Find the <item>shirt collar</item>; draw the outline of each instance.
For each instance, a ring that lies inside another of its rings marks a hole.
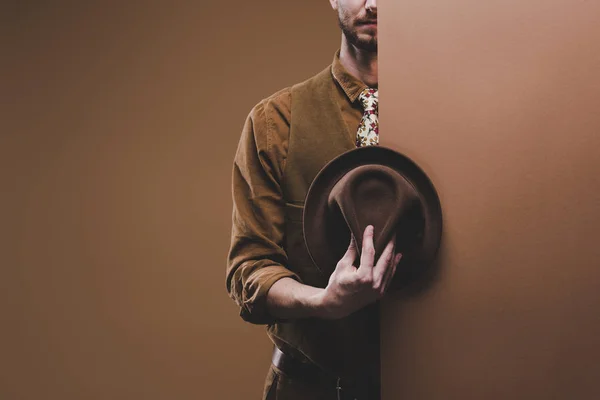
[[[361,92],[368,87],[368,86],[348,72],[341,62],[339,56],[340,52],[339,48],[335,54],[332,66],[332,74],[334,78],[338,83],[350,101],[353,102],[357,99]]]

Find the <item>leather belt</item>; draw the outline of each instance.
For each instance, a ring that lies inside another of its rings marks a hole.
[[[306,382],[317,383],[336,390],[337,394],[339,400],[346,398],[361,400],[375,400],[374,396],[358,395],[359,392],[364,393],[369,387],[363,386],[360,391],[357,380],[350,380],[334,376],[326,372],[315,364],[301,361],[283,352],[275,345],[272,357],[272,364],[288,377],[302,380]]]

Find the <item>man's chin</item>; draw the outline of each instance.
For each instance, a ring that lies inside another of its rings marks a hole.
[[[371,37],[361,37],[359,36],[356,41],[355,46],[360,49],[363,50],[371,52],[376,52],[377,50],[377,37],[369,36]]]
[[[372,53],[377,53],[378,48],[377,46],[377,42],[373,42],[375,43],[369,43],[360,48],[363,50]]]
[[[377,52],[377,33],[376,29],[372,31],[368,29],[360,29],[362,30],[357,30],[345,32],[344,33],[348,41],[356,48],[364,51],[373,52]]]

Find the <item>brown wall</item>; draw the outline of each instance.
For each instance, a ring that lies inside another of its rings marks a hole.
[[[0,397],[4,399],[205,399],[259,398],[269,359],[269,343],[262,328],[244,324],[224,290],[224,268],[230,228],[230,164],[244,118],[256,101],[280,88],[303,79],[330,62],[340,37],[328,2],[184,2],[131,4],[92,2],[67,4],[29,1],[2,7],[2,96],[0,142],[0,264]],[[445,212],[445,238],[437,281],[419,296],[392,295],[385,301],[382,344],[384,399],[585,399],[598,397],[600,342],[599,248],[594,241],[600,220],[599,137],[600,8],[596,3],[561,0],[511,1],[384,1],[380,2],[380,61],[382,142],[408,154],[424,168],[438,188]]]
[[[233,155],[246,114],[262,97],[320,71],[332,59],[340,38],[334,14],[327,2],[235,1],[58,2],[24,1],[1,5],[2,55],[0,157],[0,255],[0,399],[259,399],[269,362],[270,346],[263,328],[244,324],[225,290],[225,261],[229,240],[231,211],[230,178]]]
[[[438,280],[418,297],[393,296],[385,301],[382,355],[384,399],[434,400],[439,399],[600,399],[600,312],[600,249],[597,230],[600,225],[600,46],[600,3],[562,0],[494,1],[384,0],[380,2],[380,107],[382,139],[411,156],[426,170],[438,188],[445,214],[445,237]]]

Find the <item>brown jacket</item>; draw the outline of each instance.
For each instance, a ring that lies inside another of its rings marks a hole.
[[[377,324],[375,304],[344,319],[334,321],[312,318],[283,321],[269,315],[266,306],[266,294],[273,283],[284,277],[291,277],[310,286],[325,287],[328,280],[312,263],[304,245],[301,222],[304,199],[312,179],[329,160],[355,146],[355,134],[362,115],[362,109],[357,98],[366,85],[348,73],[340,63],[338,50],[331,66],[306,81],[276,93],[254,107],[246,121],[235,157],[233,172],[233,219],[232,238],[227,267],[227,291],[239,306],[241,318],[249,322],[268,325],[268,334],[276,345],[285,351],[310,360],[335,374],[351,376],[357,373],[357,368],[368,365],[378,339],[373,328]]]

